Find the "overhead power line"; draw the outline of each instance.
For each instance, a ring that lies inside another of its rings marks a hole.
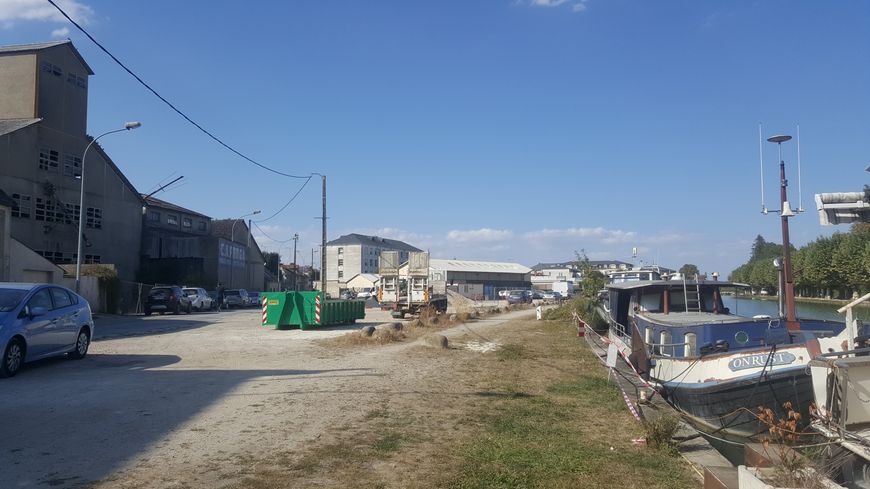
[[[247,161],[259,167],[268,171],[285,177],[302,179],[307,178],[311,176],[289,174],[267,166],[258,162],[237,150],[233,147],[226,143],[206,129],[183,112],[161,95],[110,52],[89,33],[81,26],[77,23],[62,9],[57,4],[54,0],[46,0],[52,5],[71,23],[117,64],[138,81],[143,86],[164,103],[179,115],[213,140],[228,150]]]
[[[277,244],[283,244],[293,240],[294,238],[292,237],[288,239],[284,240],[278,240],[274,238],[268,234],[258,226],[256,222],[252,222],[253,226],[257,228],[258,232],[259,230],[264,236]]]
[[[273,214],[267,218],[255,221],[255,223],[262,223],[270,220],[275,217],[286,209],[298,196],[313,177],[314,176],[308,176],[305,181],[291,198],[277,211]]]

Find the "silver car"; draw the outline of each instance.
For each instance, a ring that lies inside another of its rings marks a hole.
[[[182,289],[184,294],[191,302],[191,309],[198,311],[202,311],[211,310],[213,307],[213,300],[203,288],[198,288],[186,287]]]
[[[67,288],[50,284],[12,283],[0,283],[0,347],[3,355],[0,361],[0,377],[11,377],[17,374],[25,363],[53,356],[67,354],[70,358],[79,359],[86,355],[94,332],[94,324],[89,304],[85,299]]]

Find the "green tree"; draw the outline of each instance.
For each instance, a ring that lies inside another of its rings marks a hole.
[[[280,257],[279,253],[275,252],[264,252],[263,255],[266,265],[266,269],[273,273],[277,275],[279,270],[280,262]]]
[[[870,281],[870,274],[864,263],[864,254],[870,241],[870,231],[860,226],[853,226],[851,233],[839,236],[837,247],[833,250],[832,261],[832,267],[840,280],[842,286],[845,290],[843,298],[848,298],[851,292],[860,292],[868,288],[868,281]]]
[[[749,278],[751,286],[758,288],[764,288],[772,291],[778,289],[778,272],[774,266],[772,259],[762,259],[753,263]]]
[[[699,269],[696,265],[692,264],[685,264],[679,269],[679,273],[680,273],[685,277],[693,277],[699,274]]]
[[[579,252],[575,251],[576,265],[581,275],[581,283],[582,295],[588,298],[593,299],[597,298],[598,292],[605,287],[607,280],[606,276],[597,270],[593,269],[583,248]]]

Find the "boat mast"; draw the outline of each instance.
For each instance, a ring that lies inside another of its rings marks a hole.
[[[787,190],[788,182],[785,176],[785,167],[781,149],[781,144],[792,139],[789,135],[777,135],[768,138],[768,141],[778,144],[780,167],[780,190],[781,206],[780,211],[782,227],[783,250],[784,262],[784,290],[780,290],[780,294],[785,294],[786,322],[787,329],[792,330],[800,330],[800,324],[796,321],[793,274],[791,259],[788,218],[795,215],[791,209],[787,197]]]

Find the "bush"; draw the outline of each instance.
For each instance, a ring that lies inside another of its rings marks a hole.
[[[598,301],[582,296],[578,296],[564,302],[558,307],[546,311],[543,319],[552,320],[571,321],[575,312],[581,317],[586,324],[598,331],[607,330],[607,324],[597,311]]]
[[[680,420],[677,417],[668,415],[663,415],[651,421],[647,421],[644,425],[646,433],[647,446],[658,449],[674,450],[673,437],[679,427]]]

